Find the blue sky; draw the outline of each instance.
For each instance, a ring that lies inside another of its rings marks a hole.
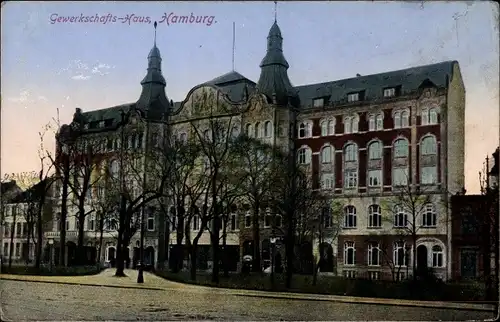
[[[232,23],[236,23],[236,43],[235,60],[236,70],[256,82],[259,75],[259,64],[265,53],[267,33],[274,20],[274,2],[167,2],[163,3],[35,2],[3,2],[1,22],[2,42],[1,70],[2,116],[2,173],[37,170],[38,131],[60,111],[61,122],[69,122],[76,107],[91,110],[136,101],[140,93],[140,82],[145,74],[148,53],[153,44],[153,24],[141,23],[51,23],[51,17],[110,15],[121,17],[128,15],[147,16],[153,21],[161,21],[163,14],[205,16],[214,16],[214,24],[158,24],[157,43],[163,58],[163,73],[167,80],[167,95],[176,101],[182,100],[193,86],[232,70]],[[289,75],[293,85],[321,82],[386,71],[449,60],[459,60],[467,91],[466,123],[466,179],[468,191],[477,191],[477,174],[486,155],[491,153],[498,144],[499,108],[499,82],[498,13],[497,5],[492,2],[367,2],[278,2],[277,16],[284,38],[284,54],[290,64]],[[47,137],[47,147],[54,143],[52,137]]]

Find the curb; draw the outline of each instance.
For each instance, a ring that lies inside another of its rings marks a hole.
[[[98,287],[116,288],[129,289],[152,290],[161,291],[165,291],[165,288],[146,287],[123,285],[113,285],[107,284],[109,285],[91,283],[71,282],[67,281],[61,282],[62,281],[40,280],[31,280],[19,278],[10,278],[1,277],[0,280],[21,281],[21,282],[44,283],[52,284],[69,285],[87,286]]]
[[[192,287],[192,290],[185,289],[185,291],[192,291],[196,289],[204,289],[217,290],[217,292],[223,292],[228,295],[246,297],[280,299],[311,301],[333,302],[359,304],[396,306],[459,310],[495,312],[494,305],[484,304],[475,304],[452,302],[440,302],[420,301],[400,300],[360,297],[325,295],[319,295],[295,293],[287,293],[283,292],[279,293],[263,291],[235,289],[227,288],[214,288],[206,286],[172,281],[175,283],[186,285]],[[85,286],[130,289],[150,290],[161,291],[167,291],[169,288],[151,287],[146,286],[144,287],[129,285],[110,285],[64,281],[38,280],[33,280],[11,277],[0,277],[0,280],[7,280],[27,282]]]

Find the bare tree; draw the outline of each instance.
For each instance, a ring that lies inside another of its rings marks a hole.
[[[101,160],[102,154],[105,150],[106,139],[101,136],[92,136],[88,137],[80,137],[76,143],[77,149],[71,149],[72,155],[70,155],[72,173],[73,177],[68,183],[73,197],[72,200],[77,207],[78,211],[76,215],[78,231],[77,250],[77,263],[83,266],[86,255],[84,245],[84,223],[88,215],[95,211],[93,209],[87,210],[85,206],[94,198],[93,193],[96,193],[96,185],[99,181],[103,172],[101,168],[104,164]]]
[[[227,177],[224,172],[230,170],[232,165],[235,148],[234,139],[239,133],[239,125],[236,124],[235,117],[240,114],[240,111],[232,110],[217,91],[204,91],[192,102],[194,110],[203,110],[207,111],[208,117],[200,120],[190,122],[192,129],[198,139],[203,160],[206,166],[205,173],[210,179],[209,187],[206,189],[201,213],[202,223],[212,221],[209,230],[213,255],[213,260],[212,281],[217,284],[219,280],[219,248],[221,224],[221,217],[224,202],[222,192],[223,188],[227,186]]]
[[[412,246],[412,270],[413,278],[417,279],[417,251],[416,244],[419,232],[422,227],[438,227],[443,224],[446,224],[446,216],[439,216],[439,221],[437,214],[443,209],[448,209],[446,202],[441,201],[443,194],[429,186],[412,184],[408,177],[405,182],[398,186],[392,197],[383,200],[381,204],[382,213],[387,214],[383,216],[382,221],[390,223],[394,228],[396,232],[396,236],[408,236],[408,238]]]
[[[269,180],[280,175],[276,172],[279,168],[274,167],[274,161],[275,148],[258,140],[244,136],[237,141],[236,148],[236,153],[239,158],[239,167],[234,167],[239,169],[238,177],[241,182],[239,184],[243,201],[249,205],[252,212],[253,261],[252,265],[254,272],[261,272],[260,230],[261,215],[270,205],[271,193],[273,185],[273,180]]]

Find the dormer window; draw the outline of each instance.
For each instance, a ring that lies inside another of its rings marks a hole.
[[[324,105],[324,98],[318,98],[313,100],[313,107],[317,108],[325,106]]]
[[[383,94],[385,98],[386,96],[386,98],[395,96],[396,90],[395,92],[395,88],[388,88],[384,89]]]
[[[350,93],[352,94],[348,94],[348,102],[352,102],[359,101],[359,93]]]
[[[99,124],[99,128],[104,128],[105,124],[105,122],[104,121],[100,121]]]

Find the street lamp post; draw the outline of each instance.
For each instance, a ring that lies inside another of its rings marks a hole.
[[[276,237],[275,239],[274,234],[273,232],[273,237],[270,238],[271,246],[271,283],[273,290],[274,288],[275,280],[274,276],[275,270],[275,255],[276,241]]]
[[[48,240],[49,246],[49,252],[50,260],[49,258],[50,271],[52,271],[53,259],[53,249],[54,239],[50,239]]]

